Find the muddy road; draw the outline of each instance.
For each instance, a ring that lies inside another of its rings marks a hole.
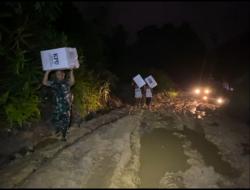
[[[249,175],[249,167],[250,154],[246,146],[249,146],[249,126],[232,119],[216,108],[211,107],[205,111],[198,111],[196,102],[177,102],[173,103],[162,100],[161,104],[152,111],[143,109],[131,111],[129,107],[114,111],[100,118],[83,125],[79,128],[71,128],[68,141],[62,142],[52,138],[46,141],[32,154],[14,161],[0,170],[0,187],[29,188],[101,188],[145,188],[149,187],[156,188],[235,188],[239,187],[250,188]]]

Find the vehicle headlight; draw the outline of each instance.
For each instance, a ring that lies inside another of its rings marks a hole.
[[[203,96],[203,100],[207,100],[209,98],[207,96]]]
[[[221,104],[225,101],[221,98],[217,98],[217,103],[219,104]]]
[[[194,93],[198,95],[199,93],[200,95],[200,89],[198,88],[194,90]]]
[[[205,94],[208,94],[212,91],[210,89],[206,88],[204,91]]]

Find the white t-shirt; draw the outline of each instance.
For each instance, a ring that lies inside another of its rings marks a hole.
[[[152,98],[152,90],[150,88],[146,88],[146,97],[149,98],[149,97]]]
[[[135,98],[142,98],[142,93],[140,88],[135,88]]]

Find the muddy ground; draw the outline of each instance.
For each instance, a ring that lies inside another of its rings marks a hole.
[[[250,157],[249,142],[250,138],[249,127],[245,122],[241,122],[225,114],[224,110],[213,105],[200,104],[199,102],[183,96],[172,100],[162,94],[154,99],[154,109],[150,111],[145,109],[133,109],[129,106],[111,111],[111,112],[76,126],[71,127],[67,142],[61,142],[53,137],[44,139],[32,152],[27,153],[23,156],[18,157],[8,164],[4,165],[0,170],[0,187],[57,188],[67,187],[84,188],[137,188],[141,187],[180,188],[250,188],[250,183],[249,179]]]

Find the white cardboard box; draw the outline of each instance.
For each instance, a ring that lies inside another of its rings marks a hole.
[[[77,51],[76,48],[64,47],[62,48],[61,48],[46,50],[40,52],[41,56],[43,69],[44,71],[51,70],[66,69],[79,68],[79,64]]]
[[[140,88],[146,84],[144,80],[143,79],[139,73],[138,75],[136,75],[133,79],[135,83],[136,83],[139,88]]]
[[[151,74],[150,76],[146,77],[145,80],[147,84],[148,84],[150,88],[153,88],[157,86],[157,83]]]

